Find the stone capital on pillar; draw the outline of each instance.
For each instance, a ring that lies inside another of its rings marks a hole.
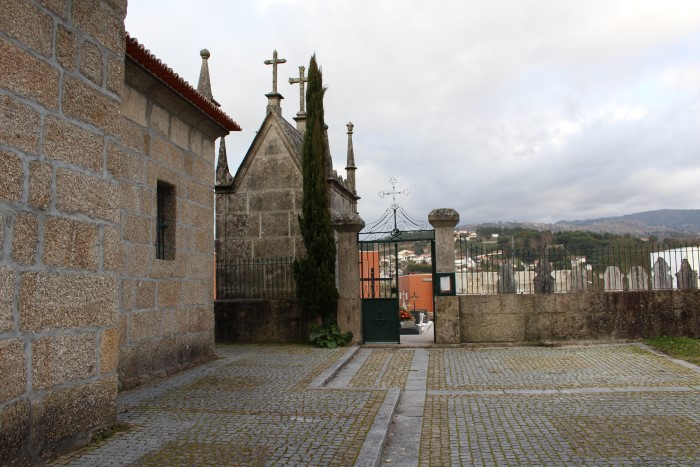
[[[331,221],[334,229],[338,232],[350,232],[357,233],[364,228],[365,224],[364,220],[356,213],[347,213],[343,214],[334,214]]]
[[[454,228],[458,224],[459,220],[459,215],[457,211],[451,208],[438,208],[434,209],[429,213],[428,218],[429,223],[435,228],[440,228],[447,227]]]
[[[459,214],[454,209],[448,208],[439,208],[431,211],[428,216],[428,220],[435,230],[436,254],[436,268],[437,272],[455,272],[455,266],[454,262],[455,258],[454,245],[454,228],[459,221]]]

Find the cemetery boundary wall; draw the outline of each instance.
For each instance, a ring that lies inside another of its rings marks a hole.
[[[468,295],[437,298],[438,308],[442,313],[437,328],[437,343],[505,343],[528,342],[636,339],[654,337],[663,335],[674,336],[700,337],[700,292],[693,290],[675,290],[671,291],[585,292],[560,294],[530,294]]]
[[[215,321],[215,339],[217,343],[302,343],[307,342],[310,331],[309,319],[304,317],[296,299],[235,299],[231,300],[216,300],[214,305]]]

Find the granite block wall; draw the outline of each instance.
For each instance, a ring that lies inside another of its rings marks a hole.
[[[34,464],[89,440],[92,431],[113,424],[116,414],[117,368],[121,249],[116,233],[120,229],[118,181],[107,170],[107,150],[118,135],[124,75],[124,65],[126,0],[37,1],[6,0],[0,10],[0,188],[0,464]]]
[[[458,320],[442,320],[439,316],[437,326],[438,332],[451,335],[444,343],[517,342],[636,339],[654,337],[663,335],[674,336],[700,337],[700,292],[692,290],[663,291],[595,292],[584,292],[561,294],[531,294],[469,295],[454,297],[439,297],[445,302],[440,310],[458,309]]]
[[[214,332],[213,285],[214,239],[214,141],[227,132],[208,120],[197,110],[127,58],[124,94],[121,110],[123,118],[118,122],[119,139],[110,142],[107,148],[107,169],[119,185],[121,195],[116,208],[120,229],[115,235],[123,247],[119,277],[120,292],[118,373],[121,388],[133,387],[152,378],[166,375],[197,362],[213,357]],[[173,189],[174,195],[170,201],[173,219],[167,230],[170,254],[159,260],[156,253],[157,185],[164,182]]]
[[[239,300],[216,300],[215,305],[216,327],[216,339],[218,343],[308,343],[308,337],[310,333],[312,321],[302,313],[296,300],[252,299],[241,299]]]

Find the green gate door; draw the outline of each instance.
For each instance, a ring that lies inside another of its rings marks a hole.
[[[359,241],[360,251],[360,259],[363,337],[365,343],[399,343],[399,309],[396,252],[397,248],[396,243],[389,241],[372,241]]]
[[[399,343],[399,307],[398,300],[394,298],[380,298],[376,299],[362,299],[363,331],[364,341],[367,343]]]

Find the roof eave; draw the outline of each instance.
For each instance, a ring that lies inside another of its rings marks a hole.
[[[227,131],[241,131],[241,127],[230,117],[209,100],[200,93],[186,81],[144,47],[127,33],[126,38],[126,56],[132,60],[142,68],[161,82],[170,89],[202,112],[209,118]]]

